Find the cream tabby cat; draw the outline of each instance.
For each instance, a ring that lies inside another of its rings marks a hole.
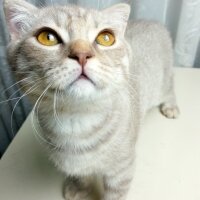
[[[104,189],[101,199],[106,200],[125,200],[133,176],[134,148],[137,132],[146,111],[154,106],[160,105],[161,111],[164,115],[170,118],[175,118],[178,114],[173,88],[172,57],[172,45],[167,31],[160,24],[147,22],[128,22],[130,7],[126,4],[118,4],[110,8],[100,11],[81,8],[74,6],[55,6],[43,8],[37,8],[22,0],[4,0],[4,7],[6,19],[11,38],[8,48],[8,60],[26,94],[30,96],[35,102],[34,110],[37,110],[38,121],[42,129],[42,138],[48,145],[51,158],[58,168],[68,176],[64,189],[65,200],[87,200],[92,199],[92,186],[91,176],[102,176]]]

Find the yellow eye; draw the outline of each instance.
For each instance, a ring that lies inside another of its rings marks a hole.
[[[42,45],[51,46],[57,45],[59,42],[57,35],[51,31],[42,31],[37,37],[37,39]]]
[[[105,46],[109,46],[113,45],[115,41],[115,37],[114,34],[108,31],[102,31],[104,32],[100,32],[98,36],[96,38],[96,42],[101,45]]]

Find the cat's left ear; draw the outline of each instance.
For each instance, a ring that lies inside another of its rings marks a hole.
[[[113,25],[114,26],[121,29],[122,33],[124,33],[126,28],[128,19],[130,14],[130,5],[129,5],[125,3],[119,3],[102,11],[103,15],[108,19],[106,21]]]
[[[31,28],[31,26],[33,22],[35,13],[37,13],[36,7],[29,3],[23,0],[4,0],[3,3],[4,7],[4,11],[7,24],[10,33],[11,39],[11,40],[15,40],[19,39],[21,35]]]

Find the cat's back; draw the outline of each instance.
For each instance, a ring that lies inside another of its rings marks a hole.
[[[163,34],[164,32],[168,34],[168,30],[167,32],[166,27],[159,22],[155,21],[145,20],[129,20],[128,23],[126,32],[126,36],[128,36],[130,34],[141,34],[143,35],[147,33],[152,35],[152,36],[156,34],[154,33],[161,33]]]
[[[141,52],[143,52],[141,56],[154,55],[155,52],[164,48],[165,49],[171,51],[172,46],[171,43],[171,39],[169,33],[165,27],[161,24],[158,22],[150,21],[140,20],[138,21],[129,21],[127,28],[126,35],[126,39],[131,46],[132,50],[135,54],[141,54]],[[147,51],[147,55],[143,54]],[[159,52],[162,53],[166,53],[164,52]]]
[[[172,72],[171,68],[173,64],[172,44],[171,39],[169,33],[165,27],[158,22],[144,21],[135,21],[137,22],[130,21],[127,28],[126,35],[126,39],[131,48],[131,68],[132,74],[137,74],[138,76],[139,83],[140,101],[142,106],[143,112],[154,106],[159,105],[161,100],[161,91],[163,87],[163,83],[166,83],[165,79],[168,80]],[[155,97],[151,101],[152,97]]]

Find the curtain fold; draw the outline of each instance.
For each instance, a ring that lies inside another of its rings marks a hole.
[[[199,44],[200,38],[200,0],[183,0],[181,8],[181,11],[176,40],[175,45],[175,54],[176,62],[180,65],[186,67],[190,66],[194,66],[195,60],[197,56],[200,57],[200,55],[196,55]]]
[[[27,0],[33,3],[37,6],[42,7],[40,6],[59,4],[77,4],[84,7],[102,9],[117,3],[122,2],[129,3],[132,8],[130,18],[134,20],[143,19],[159,21],[167,27],[171,34],[174,44],[174,53],[176,65],[186,67],[200,67],[200,0]],[[15,107],[18,99],[7,101],[10,98],[18,98],[22,95],[20,91],[16,92],[20,89],[16,85],[5,91],[9,87],[15,83],[12,73],[6,61],[6,56],[5,52],[9,37],[5,27],[5,21],[3,11],[2,1],[0,1],[0,103],[0,155],[2,155],[8,145],[11,141],[30,111],[31,107],[27,100],[23,98]],[[13,119],[11,123],[11,116],[13,112]],[[1,102],[6,101],[5,103]]]

